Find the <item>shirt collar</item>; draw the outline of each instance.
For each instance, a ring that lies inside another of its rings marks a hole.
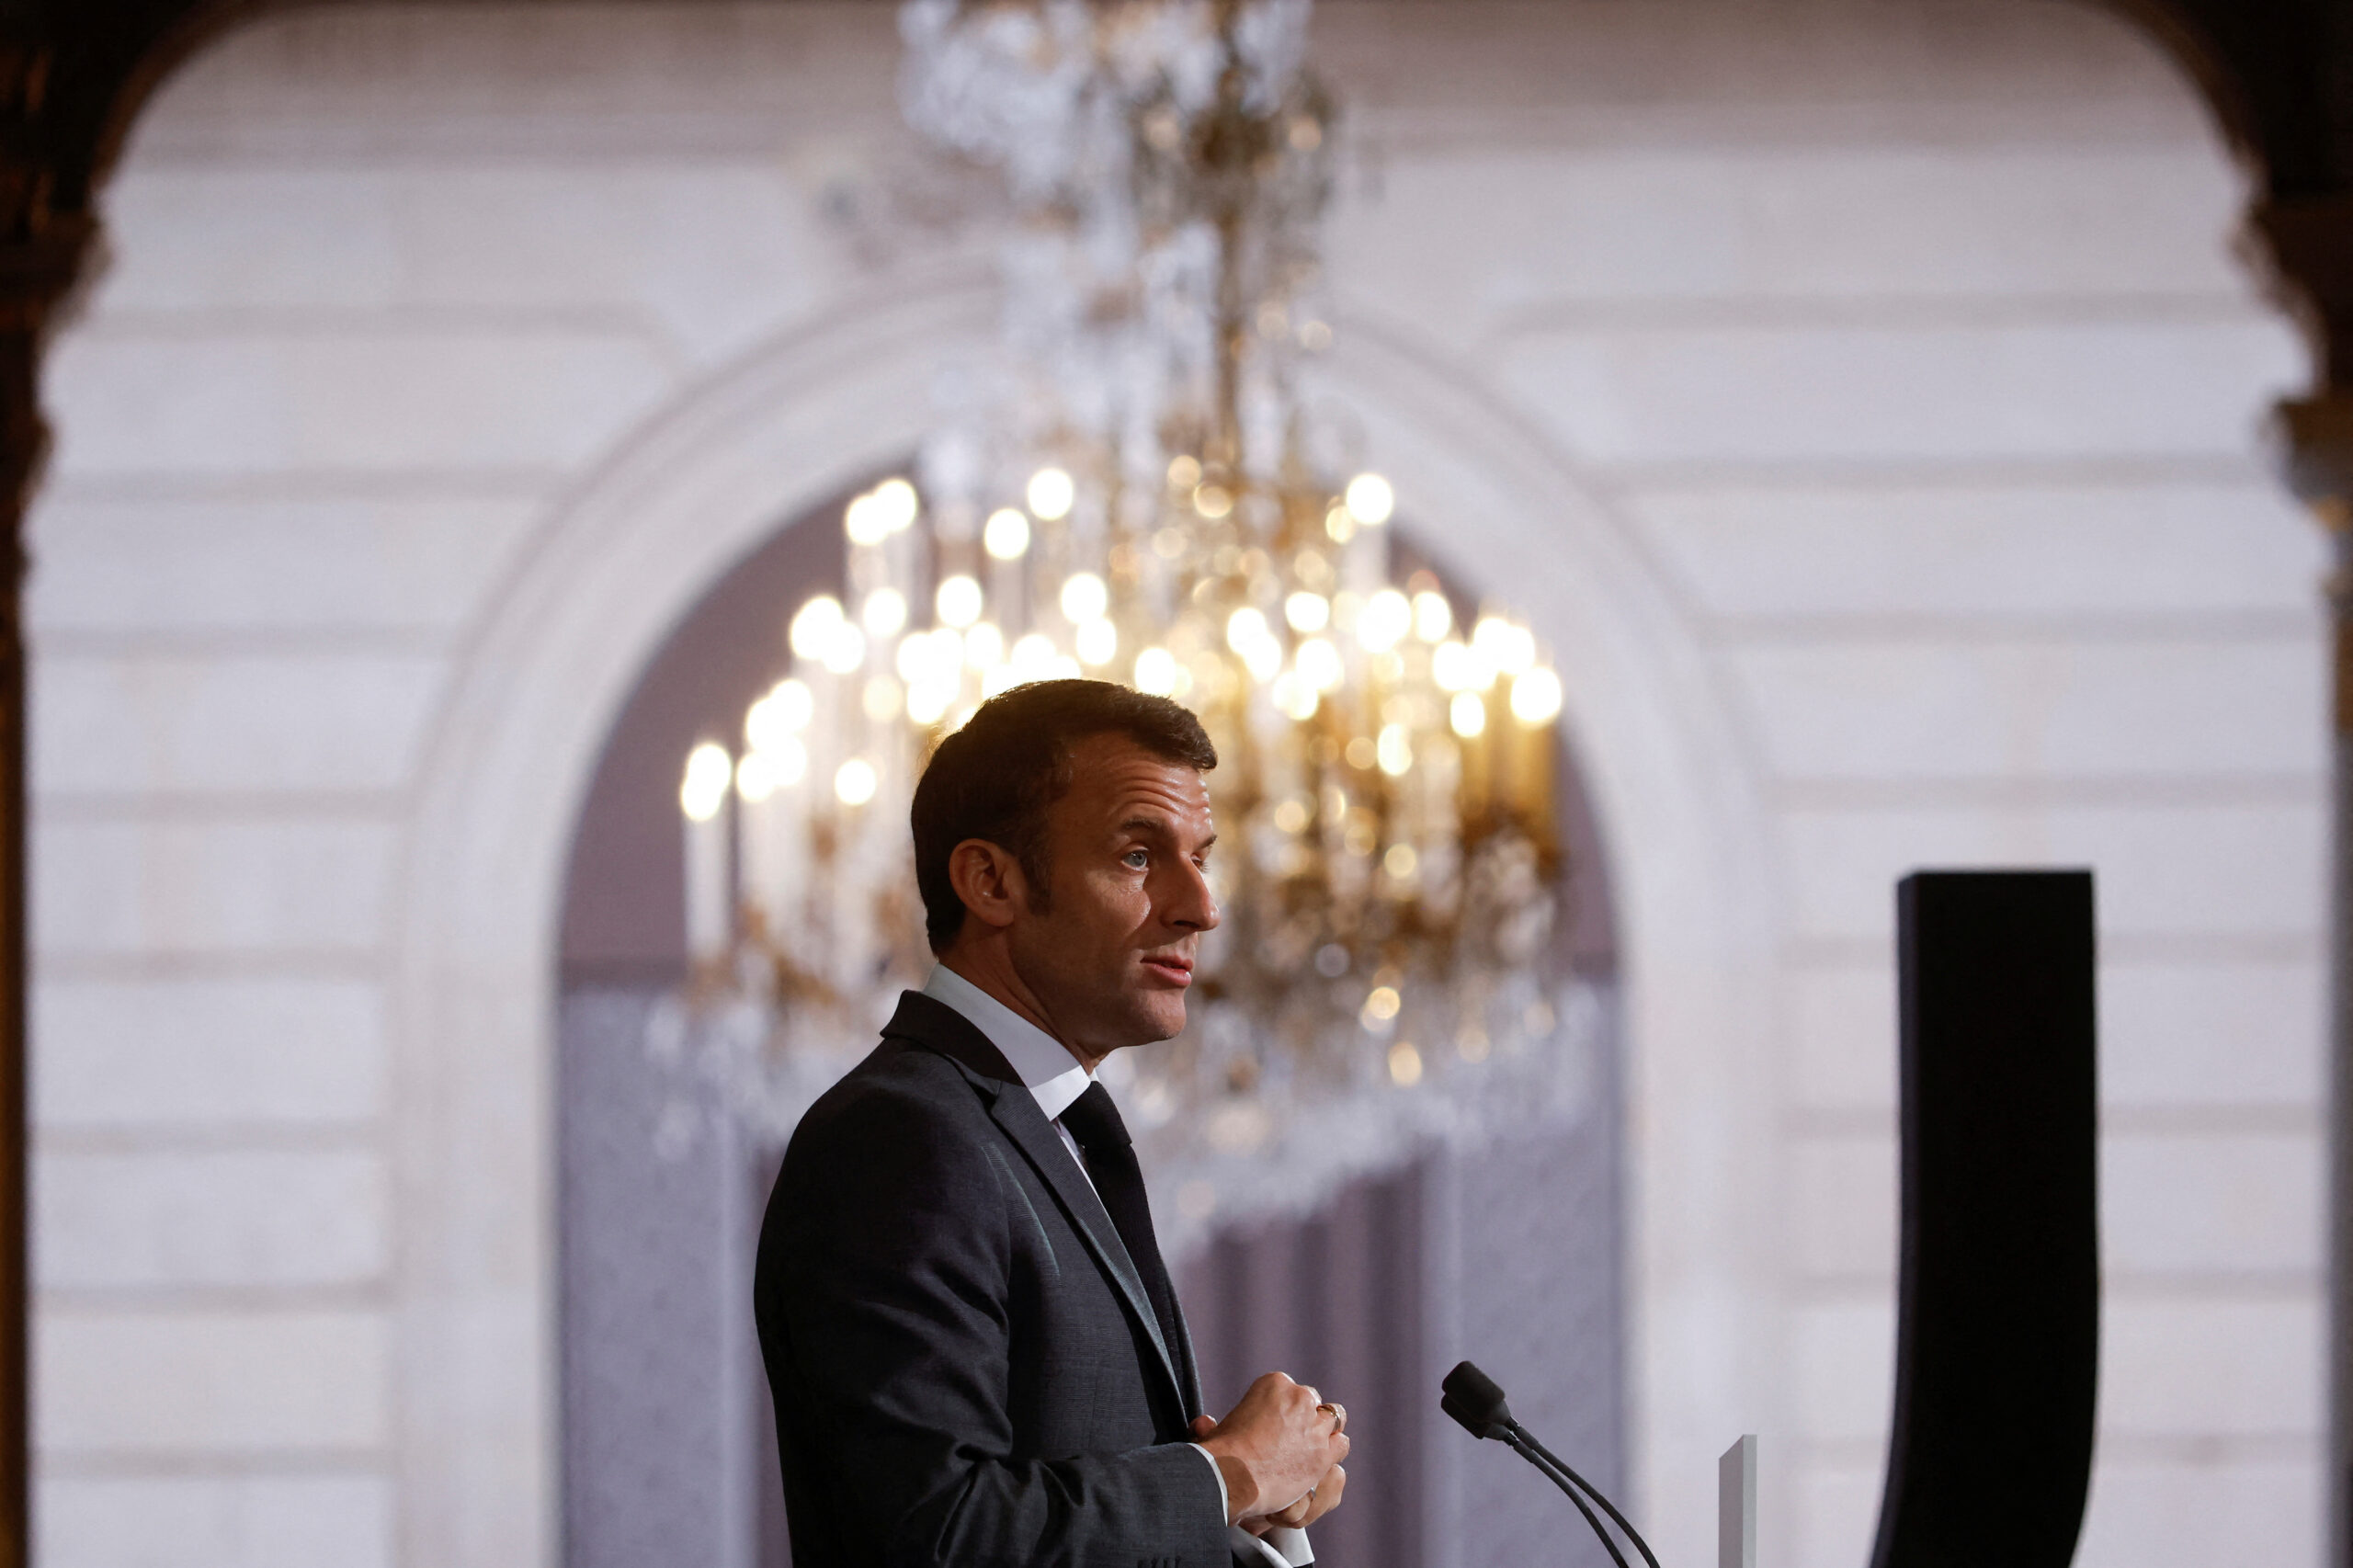
[[[1061,1042],[944,964],[935,964],[923,988],[923,994],[951,1007],[978,1028],[1000,1052],[1033,1096],[1049,1121],[1056,1119],[1090,1087],[1093,1077]]]

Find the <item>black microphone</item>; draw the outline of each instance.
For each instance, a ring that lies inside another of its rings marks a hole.
[[[1474,1437],[1504,1439],[1515,1426],[1502,1389],[1472,1363],[1466,1360],[1458,1364],[1442,1381],[1441,1409],[1465,1427]]]
[[[1617,1568],[1628,1568],[1621,1551],[1579,1492],[1590,1496],[1636,1547],[1648,1568],[1660,1568],[1645,1541],[1620,1512],[1592,1484],[1543,1447],[1511,1416],[1502,1388],[1467,1359],[1458,1364],[1442,1381],[1441,1409],[1477,1438],[1502,1440],[1539,1470],[1568,1496],[1602,1542]]]

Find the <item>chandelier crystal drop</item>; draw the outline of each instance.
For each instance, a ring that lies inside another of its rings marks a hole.
[[[885,478],[847,506],[845,582],[791,611],[787,671],[745,713],[740,735],[696,746],[682,777],[692,984],[654,1027],[667,1054],[692,1039],[738,1108],[780,1131],[869,1047],[896,993],[926,971],[906,808],[927,752],[987,698],[1027,681],[1087,676],[1175,698],[1199,712],[1222,759],[1209,781],[1222,838],[1211,867],[1223,922],[1205,941],[1185,1035],[1105,1065],[1158,1177],[1177,1251],[1211,1223],[1316,1201],[1347,1176],[1395,1161],[1429,1136],[1466,1137],[1574,1116],[1582,1104],[1597,1003],[1568,973],[1554,926],[1564,872],[1554,789],[1563,682],[1523,620],[1472,603],[1392,540],[1402,499],[1379,472],[1352,471],[1345,431],[1311,415],[1299,376],[1332,338],[1319,302],[1319,224],[1334,181],[1334,102],[1304,67],[1306,0],[1036,0],[1029,4],[914,0],[901,11],[907,118],[940,148],[1002,171],[1017,222],[1005,251],[1006,382],[975,415],[942,419],[908,475]]]

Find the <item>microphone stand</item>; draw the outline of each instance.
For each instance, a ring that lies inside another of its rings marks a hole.
[[[1504,1434],[1504,1441],[1564,1493],[1597,1535],[1617,1568],[1630,1568],[1617,1544],[1574,1485],[1566,1477],[1575,1476],[1563,1466],[1554,1467],[1547,1462],[1549,1455],[1514,1422]],[[1613,1519],[1617,1517],[1615,1508],[1609,1508]]]
[[[1657,1561],[1641,1536],[1605,1495],[1553,1454],[1514,1420],[1507,1425],[1510,1436],[1506,1438],[1517,1450],[1550,1475],[1574,1500],[1577,1494],[1562,1479],[1586,1493],[1631,1541],[1649,1568],[1660,1568]],[[1613,1545],[1610,1553],[1622,1568],[1626,1565]],[[1593,1517],[1588,1510],[1586,1517],[1590,1522]]]

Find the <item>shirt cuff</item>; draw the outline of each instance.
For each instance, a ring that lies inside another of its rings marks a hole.
[[[1279,1528],[1269,1529],[1264,1537],[1256,1536],[1237,1524],[1229,1528],[1229,1543],[1240,1562],[1256,1568],[1304,1568],[1314,1561],[1304,1530]]]
[[[1220,1511],[1222,1518],[1231,1518],[1231,1506],[1230,1496],[1224,1476],[1213,1455],[1202,1445],[1197,1443],[1188,1445],[1200,1454],[1209,1464],[1216,1479],[1220,1495]]]
[[[1289,1568],[1302,1568],[1314,1562],[1314,1555],[1305,1529],[1277,1527],[1268,1530],[1261,1540],[1263,1544],[1279,1556]]]

